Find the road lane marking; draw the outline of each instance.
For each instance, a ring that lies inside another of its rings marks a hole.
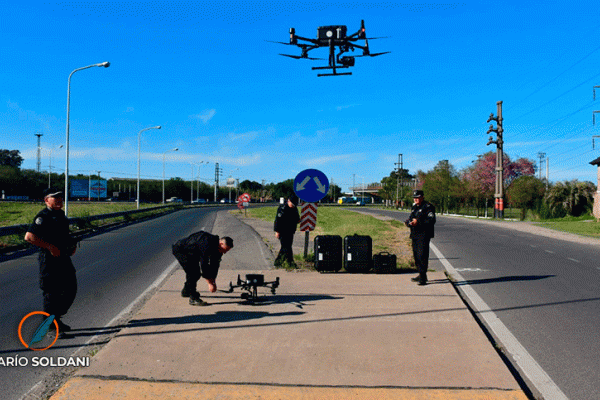
[[[567,258],[568,260],[578,263],[580,263],[580,261],[572,258]]]
[[[545,399],[562,400],[568,400],[568,398],[527,351],[484,301],[450,263],[433,243],[430,243],[430,247],[444,266],[449,274],[453,277],[454,281],[461,284],[456,286],[470,301],[477,315],[484,321],[486,326],[491,330],[500,343],[506,350],[511,360],[515,363],[535,388]]]
[[[546,252],[552,254],[554,254],[554,252],[549,250],[543,250]]]
[[[176,259],[159,277],[134,300],[100,330],[101,332],[109,328],[124,316],[132,311],[150,291],[162,285],[163,283],[179,265],[178,261]],[[91,342],[99,338],[103,334],[99,334],[94,336],[76,349],[72,354],[72,356],[76,356],[81,353],[89,351],[88,347]],[[25,393],[21,399],[29,399],[40,386],[46,378],[45,376],[35,384]]]

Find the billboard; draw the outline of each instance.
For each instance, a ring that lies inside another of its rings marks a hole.
[[[70,180],[70,197],[79,198],[99,198],[103,199],[107,198],[107,180]]]

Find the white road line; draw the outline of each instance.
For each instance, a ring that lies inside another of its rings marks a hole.
[[[580,263],[580,261],[572,258],[567,258],[568,260],[578,263]]]
[[[468,298],[477,314],[484,322],[507,352],[512,361],[516,363],[519,368],[544,398],[544,399],[563,400],[568,400],[567,396],[560,389],[520,343],[516,338],[483,300],[450,263],[433,243],[430,243],[430,247],[455,281],[461,284],[456,287]]]
[[[546,252],[552,254],[554,254],[554,252],[549,250],[543,250]]]
[[[178,261],[174,261],[159,277],[134,300],[102,328],[103,330],[109,328],[124,316],[133,310],[150,291],[162,285],[172,272],[179,265]],[[89,350],[87,347],[91,342],[97,339],[101,335],[95,335],[78,348],[78,349],[71,354],[74,357],[81,353]],[[23,400],[28,399],[31,394],[42,384],[43,379],[39,381],[25,393],[21,399]]]

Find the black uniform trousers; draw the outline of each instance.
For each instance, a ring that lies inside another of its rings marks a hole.
[[[429,247],[431,238],[426,232],[422,232],[416,233],[415,231],[412,235],[412,247],[415,264],[417,268],[419,273],[419,277],[420,281],[425,282],[427,281],[427,276],[428,264],[430,248]]]
[[[76,271],[69,256],[64,256],[54,257],[43,250],[39,255],[40,271],[40,287],[43,292],[43,307],[45,312],[58,318],[65,315],[75,300],[77,289]]]
[[[177,251],[173,245],[173,254],[178,261],[182,267],[186,275],[186,279],[184,285],[184,291],[192,293],[197,291],[197,283],[202,275],[199,262],[198,260],[192,260],[187,257],[186,254]]]
[[[275,261],[275,265],[280,266],[285,260],[291,265],[295,265],[292,248],[294,236],[294,232],[290,233],[280,233],[279,238],[281,248],[277,257]]]

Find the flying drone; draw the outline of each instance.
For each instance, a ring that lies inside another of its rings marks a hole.
[[[364,20],[361,20],[361,28],[354,34],[347,36],[347,27],[343,25],[322,26],[318,28],[317,39],[311,39],[295,35],[295,28],[290,28],[290,39],[289,43],[284,42],[270,41],[269,42],[287,45],[294,45],[302,48],[301,55],[280,54],[280,55],[296,59],[325,60],[321,58],[308,57],[309,51],[321,47],[329,47],[329,65],[321,67],[312,67],[313,70],[333,69],[333,73],[326,73],[318,74],[317,77],[326,76],[351,75],[351,72],[337,72],[337,69],[349,68],[355,66],[355,57],[373,57],[389,53],[389,51],[371,54],[369,48],[368,39],[380,39],[384,37],[370,38],[366,38]],[[355,50],[355,48],[361,49],[364,54],[353,56],[342,56],[344,53]],[[355,43],[363,38],[365,42],[364,46]],[[341,51],[335,56],[335,50],[336,46]],[[298,43],[299,40],[309,43]]]
[[[233,285],[231,281],[228,293],[232,293],[234,288],[240,288],[243,290],[247,291],[247,293],[242,293],[241,298],[250,302],[256,301],[258,297],[257,290],[258,287],[266,287],[271,289],[271,293],[274,294],[279,285],[279,277],[277,277],[275,281],[271,282],[265,282],[264,275],[260,274],[246,274],[245,280],[241,279],[239,274],[237,280],[237,285]]]

